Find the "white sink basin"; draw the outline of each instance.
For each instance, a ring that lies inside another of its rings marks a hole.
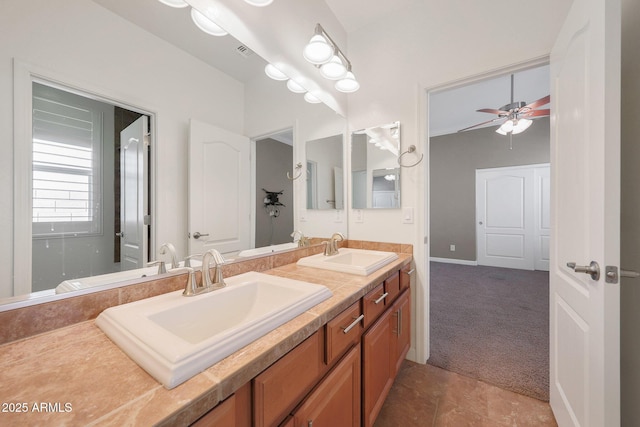
[[[398,258],[397,253],[380,251],[355,249],[349,248],[342,248],[337,255],[326,256],[323,254],[319,254],[299,259],[297,263],[299,265],[353,274],[365,276],[370,274]]]
[[[182,297],[182,290],[106,309],[97,317],[96,325],[130,357],[167,388],[171,389],[260,337],[330,297],[333,293],[324,286],[255,272],[251,272],[224,279],[228,287],[192,297]]]

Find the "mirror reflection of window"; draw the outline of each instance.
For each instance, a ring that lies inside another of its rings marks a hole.
[[[121,206],[120,163],[119,148],[116,142],[120,130],[142,115],[101,101],[37,82],[32,82],[32,256],[31,263],[33,292],[52,289],[64,281],[100,274],[121,271],[119,228]]]

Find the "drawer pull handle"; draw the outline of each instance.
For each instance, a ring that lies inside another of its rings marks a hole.
[[[351,324],[344,328],[343,329],[343,333],[347,333],[354,327],[362,320],[364,319],[364,314],[362,314],[356,318],[355,319]]]
[[[313,427],[313,420],[309,420],[308,423],[308,427]]]
[[[402,332],[402,316],[403,312],[401,307],[398,311],[398,328],[397,335],[400,336],[401,336]]]
[[[415,268],[413,269],[412,269],[406,272],[406,274],[410,275],[414,273],[415,272]]]
[[[382,301],[388,296],[388,292],[384,292],[379,298],[374,301],[374,304],[378,304]]]

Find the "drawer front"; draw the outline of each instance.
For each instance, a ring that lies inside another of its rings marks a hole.
[[[386,301],[387,305],[396,299],[400,292],[400,275],[398,271],[384,281],[384,287],[385,291],[388,295]]]
[[[388,296],[385,292],[383,282],[363,297],[363,304],[364,324],[365,329],[374,322],[375,322],[385,309],[385,304],[387,300]]]
[[[325,360],[328,365],[347,350],[352,345],[359,342],[363,330],[362,313],[359,300],[351,306],[326,324],[326,342],[325,349],[326,351]]]
[[[410,287],[411,279],[411,275],[413,274],[414,270],[411,266],[410,264],[404,267],[403,267],[400,273],[400,290],[402,291],[409,288]]]
[[[323,338],[321,331],[316,333],[300,344],[259,375],[253,379],[254,420],[255,426],[271,426],[279,424],[302,398],[315,384],[324,372],[324,365],[322,360],[323,352]]]

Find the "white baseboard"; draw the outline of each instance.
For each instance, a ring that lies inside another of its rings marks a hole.
[[[430,261],[446,263],[463,265],[478,266],[477,261],[465,260],[458,259],[442,258],[434,257],[430,257]]]

